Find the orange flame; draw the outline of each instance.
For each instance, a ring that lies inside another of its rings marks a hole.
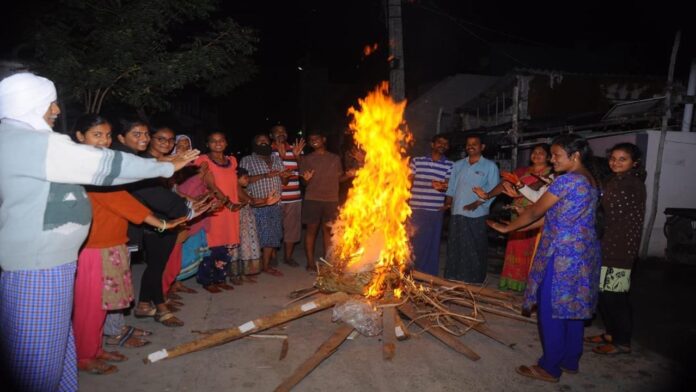
[[[365,48],[364,46],[363,51],[364,57],[367,57],[374,53],[378,48],[378,44],[376,43],[375,43],[371,45],[365,45]]]
[[[388,83],[384,82],[364,99],[359,99],[359,109],[351,107],[347,112],[354,117],[349,127],[354,131],[354,140],[365,153],[364,164],[357,172],[346,202],[341,209],[338,218],[333,227],[334,253],[340,260],[349,260],[344,269],[351,272],[374,271],[374,277],[365,294],[369,297],[377,297],[383,294],[389,284],[385,279],[394,266],[402,273],[410,261],[411,254],[405,222],[412,212],[407,202],[410,197],[409,160],[405,153],[405,146],[412,140],[412,136],[405,126],[403,115],[406,102],[395,103],[388,94]],[[398,298],[401,294],[401,289],[392,286],[394,296]]]

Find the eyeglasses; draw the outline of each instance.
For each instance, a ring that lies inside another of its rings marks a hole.
[[[164,143],[168,143],[166,144],[173,143],[171,144],[175,143],[175,138],[169,138],[161,137],[157,136],[159,137],[153,137],[157,142]]]

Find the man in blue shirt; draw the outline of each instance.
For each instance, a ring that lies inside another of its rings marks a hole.
[[[447,250],[447,260],[445,272],[445,278],[472,283],[483,283],[486,277],[488,244],[487,239],[487,227],[485,221],[492,203],[494,199],[482,200],[473,192],[473,187],[482,187],[487,193],[499,183],[499,170],[494,162],[483,157],[482,153],[485,148],[479,135],[469,135],[466,140],[465,150],[468,157],[455,162],[447,190],[447,203],[452,203]]]
[[[449,148],[449,141],[444,135],[435,135],[431,142],[431,154],[413,158],[410,163],[412,184],[409,204],[412,210],[412,215],[410,220],[412,232],[411,242],[416,270],[437,276],[439,272],[439,252],[444,211],[449,207],[444,205],[445,197],[445,191],[452,171],[453,163],[444,156]]]

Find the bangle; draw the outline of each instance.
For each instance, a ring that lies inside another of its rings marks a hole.
[[[162,219],[161,218],[162,223],[162,227],[158,228],[155,228],[156,231],[161,233],[165,231],[167,227],[167,223],[166,220]]]

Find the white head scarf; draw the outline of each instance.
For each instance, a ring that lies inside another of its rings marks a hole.
[[[175,137],[175,143],[183,139],[187,139],[188,140],[191,147],[192,149],[193,147],[192,141],[190,137],[184,134],[180,134]],[[171,151],[171,155],[175,155],[177,153],[177,149],[176,144],[172,152]]]
[[[5,119],[10,119],[23,122],[36,130],[44,130],[51,131],[52,127],[44,120],[44,116],[51,104],[57,97],[55,86],[49,79],[25,72],[15,74],[0,81],[0,120]]]

